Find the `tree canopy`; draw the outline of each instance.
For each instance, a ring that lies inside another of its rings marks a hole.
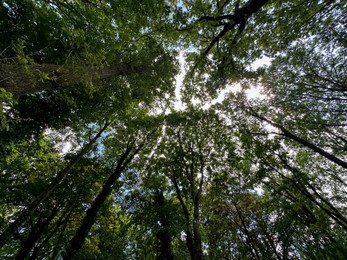
[[[149,0],[144,1],[92,0],[2,0],[0,9],[0,259],[181,259],[345,259],[347,248],[347,25],[346,18],[347,0],[235,0],[199,1]]]

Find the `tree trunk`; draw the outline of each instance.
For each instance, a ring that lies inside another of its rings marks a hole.
[[[290,166],[287,162],[282,159],[282,161],[288,170],[290,170],[293,174],[295,178],[295,179],[290,178],[284,175],[281,176],[291,181],[300,192],[307,198],[321,209],[330,217],[338,223],[341,227],[347,231],[347,220],[334,205],[333,205],[318,192],[313,185],[312,185],[307,181],[303,182],[303,180],[299,178],[298,178],[297,174],[303,175],[299,170],[295,168]],[[306,186],[307,186],[313,191],[316,196],[313,196],[307,188]],[[320,199],[318,201],[316,197]]]
[[[52,90],[76,85],[85,82],[91,82],[103,79],[122,76],[127,76],[133,73],[143,73],[145,66],[139,66],[135,67],[128,63],[121,63],[123,64],[101,67],[70,65],[42,64],[20,65],[22,64],[0,64],[0,86],[11,92],[16,97],[23,95],[31,94],[46,90]]]
[[[273,126],[277,128],[282,132],[284,136],[306,147],[319,154],[338,165],[346,169],[347,169],[347,162],[344,161],[335,156],[312,143],[303,139],[291,132],[283,126],[272,121],[264,117],[257,114],[256,112],[249,108],[250,113],[255,117],[261,120],[262,121],[266,122]]]
[[[124,169],[130,162],[135,155],[139,152],[143,145],[140,145],[130,157],[129,155],[133,147],[132,146],[128,146],[125,152],[121,156],[117,162],[117,165],[115,169],[104,184],[102,190],[93,202],[91,208],[89,208],[79,228],[70,242],[62,256],[64,260],[69,259],[73,259],[77,252],[81,249],[88,234],[90,230],[96,221],[97,215],[108,196],[111,194],[113,185]]]
[[[92,147],[96,141],[107,128],[111,123],[106,123],[102,129],[98,133],[79,153],[73,161],[65,168],[60,172],[54,180],[49,186],[46,191],[45,191],[30,204],[27,208],[23,210],[20,214],[3,232],[0,236],[0,249],[8,242],[15,233],[26,221],[47,199],[52,193],[59,185],[61,183],[67,178],[68,174],[73,168],[83,157]]]
[[[171,242],[172,238],[168,230],[164,228],[158,232],[157,237],[160,242],[160,251],[157,259],[160,260],[172,260],[174,259],[173,254],[171,248]]]
[[[261,258],[258,252],[257,247],[248,229],[241,212],[236,202],[233,203],[238,217],[241,222],[241,224],[238,224],[236,219],[235,221],[235,224],[242,230],[246,236],[246,243],[252,256],[252,259],[257,259],[255,260],[261,259]]]
[[[167,218],[167,214],[164,210],[166,201],[164,196],[163,193],[158,193],[155,199],[155,205],[154,205],[158,211],[158,215],[159,215],[158,219],[161,223],[161,227],[157,234],[157,239],[159,240],[160,244],[160,251],[157,259],[160,260],[173,260],[174,258],[171,247],[172,236],[171,235],[169,226],[170,224]]]
[[[58,207],[56,207],[52,212],[49,217],[44,220],[39,220],[33,228],[31,232],[29,234],[27,238],[22,245],[21,249],[18,252],[15,258],[17,260],[25,259],[42,235],[47,228],[52,219],[57,215],[58,211]]]
[[[191,228],[190,217],[190,215],[187,207],[184,202],[182,197],[181,192],[178,186],[177,180],[175,177],[172,179],[175,187],[176,193],[182,208],[185,220],[185,225],[186,225],[185,229],[186,237],[186,245],[190,254],[192,260],[203,260],[203,256],[201,242],[201,236],[199,228],[199,202],[194,199],[193,228]]]
[[[193,206],[193,232],[194,236],[195,260],[203,260],[204,258],[202,248],[202,242],[200,228],[200,202],[201,196],[204,180],[204,166],[205,164],[204,159],[202,154],[200,153],[199,157],[200,165],[200,173],[201,175],[200,180],[198,184],[198,189],[195,193],[194,190],[194,180],[192,180],[191,185],[192,192]]]
[[[237,34],[234,36],[234,40],[232,42],[234,45],[236,42],[236,36],[240,35],[244,30],[249,19],[252,15],[260,10],[269,0],[250,0],[241,7],[239,5],[239,0],[235,5],[235,10],[233,14],[228,14],[215,17],[209,16],[204,16],[200,17],[199,21],[225,21],[220,23],[219,27],[223,26],[223,28],[212,40],[210,44],[204,53],[207,55],[215,44],[217,44],[221,38],[225,36],[228,32],[233,30],[237,25],[239,25]]]
[[[174,176],[172,179],[176,192],[178,198],[183,211],[185,222],[186,243],[187,248],[191,257],[191,259],[194,259],[195,257],[195,251],[194,247],[193,234],[190,226],[190,222],[189,219],[190,219],[189,215],[190,215],[188,210],[184,202],[177,182],[177,178]]]
[[[204,260],[202,248],[202,243],[200,229],[200,218],[199,207],[199,203],[194,203],[194,214],[193,225],[194,243],[194,247],[195,251],[194,260]]]

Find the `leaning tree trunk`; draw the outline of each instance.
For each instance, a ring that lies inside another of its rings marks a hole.
[[[16,97],[46,90],[52,90],[77,85],[86,82],[92,82],[97,80],[130,75],[134,73],[143,73],[149,66],[133,66],[129,63],[122,63],[109,66],[101,67],[90,66],[68,65],[44,64],[32,64],[28,65],[16,64],[0,64],[0,87],[1,87],[10,92]]]
[[[54,180],[43,193],[34,200],[27,208],[23,210],[20,214],[3,232],[0,236],[0,249],[8,242],[9,242],[18,229],[26,222],[29,217],[33,215],[37,210],[49,197],[63,181],[67,178],[68,174],[73,168],[83,157],[92,147],[97,140],[110,124],[108,121],[104,126],[97,134],[79,153],[69,165],[60,172]]]
[[[22,245],[15,258],[17,260],[25,259],[43,234],[47,228],[52,219],[57,215],[59,207],[55,207],[53,211],[51,212],[50,216],[43,220],[37,222],[33,229],[29,234],[26,240],[24,241],[23,241]]]
[[[143,146],[142,143],[129,157],[129,155],[133,148],[132,146],[128,146],[126,151],[122,154],[120,158],[117,162],[117,165],[115,169],[104,184],[102,190],[93,202],[91,208],[87,212],[79,228],[70,242],[62,256],[64,260],[69,259],[73,259],[77,252],[81,249],[88,234],[90,230],[96,221],[97,215],[108,196],[111,194],[113,185],[124,169],[131,161],[133,158],[140,150]]]
[[[340,166],[345,169],[347,169],[347,162],[326,151],[323,149],[308,141],[301,138],[297,135],[291,132],[286,128],[282,125],[274,122],[269,119],[259,115],[255,111],[250,108],[248,108],[251,115],[255,117],[264,122],[268,123],[273,126],[280,130],[284,136],[302,145],[303,146],[308,148],[324,157],[334,163]]]

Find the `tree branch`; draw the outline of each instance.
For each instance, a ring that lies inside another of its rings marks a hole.
[[[218,41],[237,25],[239,25],[239,29],[237,33],[234,38],[233,43],[234,45],[236,42],[236,37],[242,33],[246,26],[248,20],[250,16],[260,10],[262,6],[263,6],[270,0],[251,0],[240,8],[239,5],[239,0],[236,4],[234,14],[228,14],[215,17],[211,16],[204,16],[200,17],[198,21],[215,21],[228,20],[229,22],[225,24],[223,30],[214,38],[212,40],[210,44],[204,53],[206,56],[209,52]]]

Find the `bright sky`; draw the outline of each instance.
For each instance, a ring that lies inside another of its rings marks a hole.
[[[186,73],[185,64],[184,52],[182,50],[178,57],[179,62],[180,66],[180,73],[176,77],[175,95],[177,100],[174,104],[175,110],[184,110],[185,108],[181,100],[181,96],[180,91],[183,84],[183,80]],[[234,84],[236,85],[229,86],[222,90],[216,99],[212,100],[211,102],[203,105],[204,110],[208,108],[212,105],[223,101],[227,93],[233,92],[235,93],[241,91],[241,87],[240,84]],[[59,151],[60,149],[60,154],[63,155],[70,151],[73,147],[71,139],[71,132],[59,135],[61,140],[57,142],[57,147]],[[254,86],[249,89],[245,91],[249,99],[264,98],[264,95],[261,94],[261,86]],[[254,70],[264,65],[268,65],[272,62],[268,57],[256,60],[251,66]],[[46,134],[53,136],[58,134],[50,130]],[[200,102],[196,100],[192,102],[197,104]]]
[[[176,77],[176,86],[175,90],[176,100],[174,106],[176,110],[184,110],[184,106],[181,100],[180,90],[182,86],[184,77],[186,73],[185,65],[184,50],[179,53],[178,59],[180,66],[180,73]],[[236,85],[229,86],[222,90],[216,99],[212,100],[210,103],[204,105],[203,108],[206,109],[212,105],[223,101],[226,94],[232,92],[236,93],[242,90],[240,84],[234,84]],[[247,97],[250,99],[264,98],[264,95],[261,94],[261,86],[252,86],[250,89],[246,90]],[[255,70],[260,67],[266,65],[270,65],[271,59],[267,57],[262,57],[264,58],[259,59],[252,63],[251,68]],[[193,100],[193,103],[197,104],[200,102],[197,100]]]

